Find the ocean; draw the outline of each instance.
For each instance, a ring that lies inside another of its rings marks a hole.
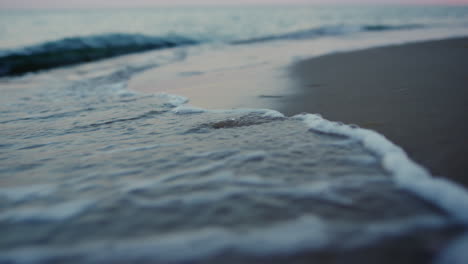
[[[217,109],[203,109],[187,97],[168,92],[144,93],[129,88],[129,82],[151,71],[156,89],[164,91],[164,79],[183,80],[186,76],[203,75],[209,80],[225,79],[227,89],[288,90],[280,80],[285,66],[303,58],[370,47],[468,35],[468,7],[418,7],[261,6],[257,7],[184,7],[136,9],[58,10],[0,10],[0,263],[377,263],[462,263],[467,257],[468,193],[464,188],[446,179],[433,177],[426,169],[412,161],[403,150],[376,132],[355,126],[329,121],[311,112],[288,117],[275,110],[231,106],[222,100]],[[244,81],[238,82],[217,75],[227,69]],[[196,85],[184,87],[196,95]]]

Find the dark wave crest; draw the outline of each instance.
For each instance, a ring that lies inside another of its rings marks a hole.
[[[4,52],[0,57],[0,76],[15,75],[63,66],[103,59],[131,53],[155,49],[159,49],[170,48],[185,45],[192,45],[199,42],[189,38],[178,36],[155,37],[138,34],[105,34],[92,36],[66,38],[61,40],[49,42],[16,50]]]
[[[304,30],[297,31],[283,34],[273,35],[250,39],[235,41],[231,44],[247,44],[277,40],[287,40],[289,39],[294,40],[303,39],[307,39],[324,36],[342,35],[352,33],[362,32],[377,31],[402,30],[405,30],[421,28],[424,26],[416,24],[396,25],[390,25],[377,24],[373,25],[353,26],[340,25],[334,26],[327,26]]]
[[[17,75],[25,73],[48,69],[85,62],[89,62],[121,55],[149,50],[169,48],[186,45],[193,45],[211,41],[226,42],[222,39],[208,38],[204,41],[198,40],[188,37],[174,35],[161,37],[149,36],[138,34],[106,34],[84,37],[72,37],[15,50],[0,53],[0,76]],[[378,24],[374,25],[349,26],[347,25],[327,26],[281,34],[269,35],[253,38],[237,40],[228,42],[228,44],[247,44],[279,40],[288,40],[307,39],[324,36],[340,35],[359,32],[417,29],[424,26],[414,24],[400,25],[385,25]]]
[[[378,31],[397,30],[406,30],[422,28],[424,27],[423,25],[415,24],[394,25],[386,25],[380,24],[376,24],[374,25],[368,25],[362,26],[362,30],[365,31]]]

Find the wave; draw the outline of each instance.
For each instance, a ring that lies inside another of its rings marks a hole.
[[[406,30],[415,29],[424,28],[425,26],[418,24],[412,24],[394,25],[375,24],[373,25],[366,25],[362,26],[362,30],[365,31],[378,31],[397,30]]]
[[[350,26],[340,25],[319,27],[310,29],[297,31],[283,34],[265,36],[261,37],[231,42],[233,44],[247,44],[277,40],[291,40],[308,39],[318,37],[326,36],[341,35],[362,32],[382,31],[399,30],[406,30],[422,28],[424,27],[423,25],[413,24],[395,25],[375,24],[370,25]]]
[[[74,37],[48,42],[11,51],[4,51],[0,58],[0,76],[14,75],[18,75],[26,73],[80,63],[94,61],[126,54],[156,49],[172,48],[173,47],[198,44],[197,40],[175,35],[170,35],[162,37],[148,36],[140,34],[105,34],[103,35],[97,35],[81,37]]]
[[[347,26],[347,25],[326,26],[281,34],[263,36],[259,37],[228,41],[214,37],[203,39],[176,35],[158,36],[150,36],[139,34],[108,34],[79,37],[72,37],[8,51],[0,51],[0,76],[16,75],[86,62],[89,62],[122,55],[150,50],[170,48],[181,46],[200,44],[204,42],[220,42],[234,45],[255,43],[279,40],[290,40],[307,39],[324,36],[330,36],[373,31],[406,30],[424,27],[416,24],[396,25],[374,24],[376,25]]]

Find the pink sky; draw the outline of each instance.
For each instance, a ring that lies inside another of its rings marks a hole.
[[[375,4],[456,4],[468,4],[468,0],[0,0],[0,8],[67,8],[120,7],[135,7],[146,6],[169,5],[188,5],[211,4],[221,5],[234,4],[354,4],[358,3]]]

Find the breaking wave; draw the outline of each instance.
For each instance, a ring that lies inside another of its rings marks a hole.
[[[415,24],[395,25],[374,24],[372,25],[350,26],[341,25],[331,26],[326,26],[304,30],[286,33],[287,34],[272,35],[249,39],[244,40],[234,41],[233,44],[245,44],[277,40],[282,40],[291,39],[295,40],[302,39],[307,39],[325,36],[343,35],[346,34],[362,32],[378,31],[401,30],[406,30],[422,28],[424,26]]]
[[[89,62],[131,53],[140,52],[149,50],[171,48],[179,46],[197,44],[198,41],[188,38],[176,35],[160,37],[137,34],[105,34],[82,37],[72,37],[44,43],[15,50],[3,52],[0,56],[0,76],[13,75],[17,75],[25,73],[85,62]]]
[[[209,42],[220,42],[230,44],[247,44],[270,41],[294,39],[306,39],[325,36],[341,35],[359,32],[396,30],[407,30],[423,27],[420,25],[408,24],[406,25],[372,25],[350,26],[339,25],[335,26],[326,26],[293,32],[270,35],[246,39],[228,40],[211,36],[203,38],[176,35],[158,36],[150,36],[139,34],[129,34],[119,33],[67,38],[12,50],[0,51],[0,76],[16,75],[86,62],[90,62],[102,59],[133,53],[151,50],[171,48],[182,46],[199,44]]]

